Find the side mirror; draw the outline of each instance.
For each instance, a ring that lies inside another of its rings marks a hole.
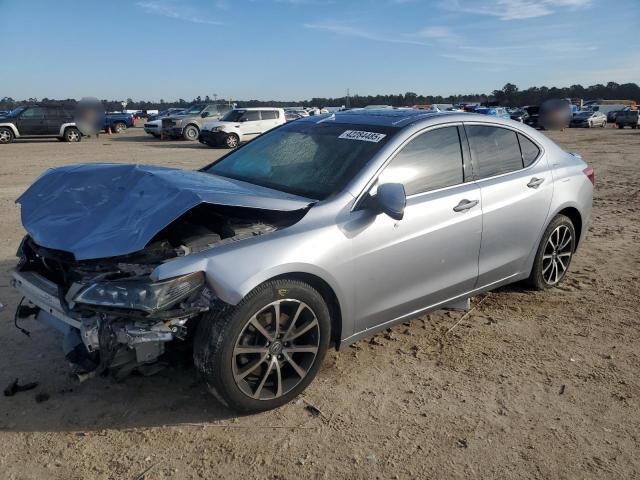
[[[204,112],[201,114],[201,118],[205,118],[209,116],[209,113],[208,112]]]
[[[404,211],[406,204],[406,193],[403,185],[398,183],[387,183],[378,186],[376,195],[375,197],[377,205],[381,212],[396,220],[401,220],[404,215]]]

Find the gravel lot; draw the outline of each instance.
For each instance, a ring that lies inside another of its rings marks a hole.
[[[531,292],[512,286],[473,300],[477,307],[448,333],[462,315],[455,312],[439,312],[416,319],[342,351],[329,353],[318,376],[302,397],[281,409],[254,416],[236,417],[213,401],[191,368],[170,368],[151,378],[130,378],[120,384],[101,377],[78,386],[69,379],[58,336],[27,319],[30,338],[12,327],[13,312],[19,299],[10,286],[7,270],[15,264],[15,251],[23,234],[15,199],[46,168],[78,162],[139,162],[190,168],[201,167],[226,152],[191,143],[154,140],[137,127],[119,135],[87,139],[76,145],[35,139],[0,147],[0,267],[0,301],[8,306],[0,315],[4,330],[0,340],[0,387],[16,379],[40,382],[36,390],[0,398],[0,470],[2,479],[126,479],[147,478],[364,478],[581,478],[640,478],[640,323],[638,312],[640,266],[640,131],[600,129],[550,133],[563,148],[580,153],[596,171],[594,214],[589,234],[575,258],[565,283],[547,292]],[[37,403],[35,397],[46,392],[50,399]]]

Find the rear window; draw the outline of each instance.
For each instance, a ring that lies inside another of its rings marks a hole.
[[[523,168],[523,163],[519,143],[515,132],[504,128],[485,126],[471,125],[465,127],[473,159],[476,165],[477,171],[476,173],[479,178],[485,178],[514,171]]]
[[[279,113],[278,111],[270,110],[263,110],[265,111],[261,111],[261,116],[263,120],[270,120],[279,118]]]

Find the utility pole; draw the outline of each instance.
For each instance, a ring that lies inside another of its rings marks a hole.
[[[214,100],[214,104],[217,104],[217,94],[215,93],[213,94]]]
[[[350,106],[350,90],[351,89],[347,88],[347,94],[346,103],[346,107],[349,108]]]

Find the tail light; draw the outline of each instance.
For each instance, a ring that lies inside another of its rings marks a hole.
[[[595,174],[593,168],[589,167],[588,167],[584,169],[583,172],[588,178],[595,187]]]

